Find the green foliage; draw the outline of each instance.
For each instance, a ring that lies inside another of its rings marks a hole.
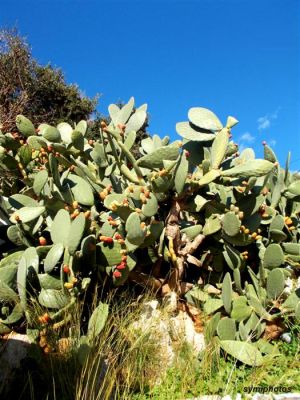
[[[13,175],[20,183],[4,192],[1,208],[9,224],[7,233],[12,249],[0,263],[0,282],[3,288],[2,302],[6,310],[0,321],[3,331],[14,328],[6,321],[24,318],[27,329],[42,329],[45,325],[66,326],[75,304],[83,298],[89,299],[89,291],[96,287],[105,293],[128,282],[149,286],[162,296],[171,289],[180,299],[184,297],[212,317],[206,336],[208,340],[219,340],[223,351],[243,362],[261,363],[261,350],[257,344],[267,330],[267,326],[275,321],[299,319],[299,292],[296,288],[300,265],[298,176],[282,169],[269,150],[264,160],[256,159],[252,149],[245,149],[239,156],[228,140],[236,120],[230,117],[225,128],[211,111],[203,108],[192,108],[189,113],[190,121],[176,125],[185,142],[169,143],[169,138],[149,137],[141,141],[139,151],[142,157],[135,156],[132,150],[137,131],[147,122],[146,106],[136,107],[132,98],[122,107],[114,105],[109,106],[110,122],[101,126],[98,140],[88,140],[88,125],[83,119],[73,127],[67,122],[42,124],[36,129],[31,121],[19,114],[17,119],[20,141],[4,130],[0,134],[0,169]],[[99,308],[90,321],[90,328],[100,333],[107,311]],[[41,315],[32,318],[29,311],[37,303]],[[21,308],[14,309],[20,302]]]
[[[96,99],[91,99],[81,95],[79,88],[75,85],[66,84],[62,71],[54,68],[50,65],[44,66],[39,65],[33,58],[29,47],[25,39],[20,36],[16,30],[0,30],[0,122],[3,126],[6,132],[13,131],[17,128],[24,136],[35,134],[31,120],[35,125],[47,121],[50,125],[55,125],[62,121],[71,123],[78,122],[83,119],[87,119],[90,114],[95,111]],[[23,116],[17,115],[22,114],[29,118],[30,122]]]

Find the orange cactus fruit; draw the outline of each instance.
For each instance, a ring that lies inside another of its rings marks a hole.
[[[74,284],[70,282],[66,282],[65,284],[64,282],[64,287],[67,289],[72,289],[74,285]]]
[[[42,235],[40,238],[39,236],[39,243],[41,246],[45,246],[47,243],[46,237],[45,239]]]
[[[99,196],[101,200],[105,200],[105,199],[107,195],[108,194],[103,191],[102,190],[99,194]]]
[[[89,210],[87,210],[84,214],[85,218],[88,219],[89,219],[91,215],[91,211]]]
[[[111,237],[105,236],[101,236],[100,235],[99,240],[105,243],[113,243],[113,238]]]
[[[116,278],[120,278],[122,275],[120,271],[116,270],[113,272],[113,276]]]
[[[63,268],[63,272],[67,274],[70,274],[71,271],[68,265],[64,265]]]
[[[119,270],[121,270],[126,268],[126,263],[122,262],[120,264],[115,267]]]
[[[292,219],[289,217],[285,217],[284,221],[285,219],[285,224],[288,225],[292,225],[293,223]]]

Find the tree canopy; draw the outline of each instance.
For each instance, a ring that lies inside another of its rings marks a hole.
[[[35,125],[46,121],[51,124],[55,125],[62,121],[71,123],[78,122],[82,119],[88,119],[91,114],[96,110],[97,98],[90,98],[83,95],[77,85],[66,83],[64,75],[61,70],[50,65],[42,66],[32,56],[30,47],[25,39],[20,36],[16,30],[0,30],[0,122],[6,132],[15,128],[15,117],[19,114],[25,114]]]

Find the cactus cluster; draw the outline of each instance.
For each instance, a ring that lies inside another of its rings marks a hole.
[[[0,333],[8,332],[20,323],[29,330],[41,329],[47,324],[67,323],[72,315],[72,308],[90,286],[123,286],[127,281],[149,286],[162,296],[174,290],[179,299],[193,303],[208,315],[207,340],[217,335],[223,350],[244,362],[259,364],[266,347],[261,344],[269,323],[285,317],[300,319],[300,296],[297,284],[300,262],[299,224],[300,202],[300,178],[289,172],[289,156],[285,168],[280,166],[272,149],[264,143],[264,159],[256,159],[252,149],[244,149],[239,155],[238,147],[231,139],[231,129],[239,122],[230,116],[224,126],[215,114],[208,109],[197,107],[189,109],[189,121],[177,123],[176,130],[183,140],[170,143],[169,137],[160,138],[156,135],[141,141],[141,158],[136,159],[130,151],[136,139],[136,133],[145,122],[147,109],[146,104],[136,108],[132,97],[124,107],[109,105],[110,123],[101,125],[100,140],[86,140],[88,125],[84,120],[73,127],[65,122],[55,127],[44,123],[36,128],[25,116],[18,116],[16,122],[19,132],[0,132],[1,206],[1,219],[7,226],[7,241],[11,242],[11,248],[0,261],[0,298],[1,306]],[[40,318],[33,318],[30,309],[36,301],[42,310]],[[102,306],[90,320],[103,322]]]

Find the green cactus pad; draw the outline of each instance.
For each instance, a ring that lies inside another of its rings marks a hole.
[[[206,221],[203,230],[203,234],[206,236],[211,235],[217,232],[221,229],[221,224],[220,219],[218,215],[211,215]]]
[[[223,302],[221,299],[213,298],[209,298],[204,304],[204,312],[209,315],[214,313],[218,310],[223,307]]]
[[[180,122],[176,124],[176,129],[177,133],[185,139],[190,141],[201,142],[205,142],[213,140],[215,138],[215,134],[209,133],[200,132],[194,129],[193,128],[189,122]]]
[[[64,185],[68,185],[70,188],[75,200],[82,205],[91,206],[94,204],[94,197],[93,192],[90,185],[82,178],[78,176],[73,174],[69,174],[67,178],[67,179],[64,180]]]
[[[128,150],[130,150],[134,144],[136,140],[136,131],[132,130],[134,131],[128,131],[127,135],[126,133],[126,138],[124,144]],[[127,127],[126,128],[127,130]]]
[[[135,245],[139,245],[140,244],[144,241],[145,237],[145,233],[143,229],[141,227],[141,220],[139,215],[135,212],[133,212],[128,218],[126,222],[125,228],[127,233],[126,238],[128,241]]]
[[[20,299],[20,303],[24,311],[26,309],[27,301],[27,270],[28,272],[25,258],[23,254],[19,262],[17,273],[17,287]]]
[[[136,110],[134,114],[131,116],[129,120],[126,124],[125,133],[128,133],[134,131],[134,132],[138,132],[144,124],[147,117],[147,113],[143,110],[142,109],[140,110]]]
[[[15,303],[15,304],[19,302],[19,298],[17,293],[8,285],[0,280],[0,281],[1,301],[4,302]]]
[[[152,180],[151,181],[154,192],[159,192],[164,193],[168,191],[171,187],[172,186],[172,182],[170,178],[170,176],[159,176]]]
[[[67,294],[60,290],[50,289],[41,289],[41,291],[38,297],[39,303],[43,306],[49,308],[59,309],[64,307],[69,303],[70,299],[70,298]]]
[[[83,213],[80,213],[74,220],[71,224],[69,231],[68,236],[66,243],[66,248],[67,246],[70,255],[73,255],[77,249],[82,239],[85,228],[86,220]]]
[[[243,322],[242,320],[239,324],[239,328],[238,330],[239,336],[242,341],[248,341],[249,337],[248,338],[249,332]]]
[[[229,267],[233,270],[238,269],[241,267],[242,263],[240,252],[234,248],[228,245],[225,245],[225,250],[223,251],[223,255],[226,262]]]
[[[251,295],[248,296],[248,300],[249,304],[258,316],[265,319],[269,319],[270,317],[270,316],[265,309],[265,308],[259,300],[255,297]]]
[[[6,318],[1,320],[1,324],[5,324],[7,325],[14,324],[17,322],[22,318],[23,314],[23,310],[20,304],[16,304],[12,311],[11,312]]]
[[[274,152],[268,145],[264,145],[264,159],[269,161],[273,163],[277,162],[277,160],[276,156]]]
[[[23,207],[18,210],[11,215],[10,220],[13,223],[17,223],[16,217],[17,218],[19,218],[20,222],[25,223],[32,221],[36,219],[45,212],[45,207],[43,206],[39,206],[37,207]]]
[[[296,292],[292,292],[283,303],[282,305],[282,309],[285,313],[285,311],[291,312],[289,311],[294,311],[297,305],[300,300],[300,295],[299,291],[294,291]]]
[[[146,217],[150,217],[154,216],[157,212],[158,208],[158,203],[156,197],[153,193],[151,193],[149,198],[147,198],[147,202],[142,206],[142,212]]]
[[[189,120],[195,125],[200,128],[203,129],[210,131],[217,131],[221,130],[223,126],[217,116],[210,110],[205,108],[199,107],[194,107],[189,109],[188,116]]]
[[[282,245],[284,252],[290,255],[294,255],[299,256],[300,254],[300,243],[282,243]]]
[[[60,210],[59,210],[54,219],[52,223],[50,232],[51,238],[54,244],[58,244],[60,243],[66,245],[67,245],[67,242],[70,230],[71,224],[70,216],[68,212],[66,210],[62,209]]]
[[[72,140],[71,137],[73,130],[73,129],[68,123],[64,122],[57,124],[57,129],[59,130],[61,137],[61,139],[64,143],[69,144],[70,144]]]
[[[36,134],[34,126],[30,120],[24,116],[22,115],[17,115],[16,120],[16,125],[19,131],[26,137],[28,137]]]
[[[62,243],[57,243],[56,245],[55,243],[48,253],[44,261],[44,271],[47,273],[51,272],[57,264],[61,258],[63,254],[64,250],[64,247]]]
[[[229,273],[226,273],[222,285],[222,300],[224,305],[225,311],[229,314],[230,314],[232,306],[232,283],[231,278]]]
[[[152,169],[155,168],[163,168],[163,160],[174,160],[178,157],[179,149],[178,143],[174,142],[173,144],[166,146],[161,147],[150,153],[140,158],[137,162],[138,166],[140,167]]]
[[[230,143],[229,141],[226,151],[225,156],[226,157],[224,158],[229,157],[237,153],[238,151],[238,145],[231,141]]]
[[[83,120],[81,120],[81,121],[77,123],[75,127],[75,131],[76,131],[80,132],[84,137],[85,135],[87,130],[88,124],[87,126],[87,121]]]
[[[107,159],[105,154],[104,147],[102,143],[95,143],[95,144],[92,151],[91,151],[90,155],[94,162],[101,168],[106,168],[108,165]]]
[[[271,269],[281,266],[284,262],[284,254],[279,244],[270,244],[266,249],[265,254],[264,252],[263,263],[264,267]]]
[[[206,345],[207,344],[211,343],[211,341],[215,335],[219,321],[220,321],[221,314],[222,313],[218,312],[216,314],[212,316],[212,317],[206,325],[204,335]]]
[[[234,126],[240,122],[235,118],[231,116],[228,116],[226,124],[226,127],[229,129],[233,127]]]
[[[51,142],[60,142],[61,138],[61,137],[60,133],[58,129],[52,126],[48,125],[47,125],[45,126],[44,126],[42,130],[41,130],[43,138]]]
[[[59,163],[57,159],[54,155],[55,154],[50,153],[48,158],[49,162],[50,171],[53,178],[53,180],[56,186],[60,189],[61,189],[60,175],[59,172]]]
[[[101,227],[99,231],[101,235],[106,236],[113,237],[117,229],[117,227],[115,227],[109,224],[109,223],[107,220]]]
[[[84,137],[82,133],[77,130],[74,130],[71,135],[72,145],[77,149],[81,151],[83,151],[84,147]]]
[[[287,235],[283,232],[281,230],[273,229],[271,230],[270,231],[270,238],[274,241],[278,243],[283,242],[286,240],[287,240]]]
[[[221,341],[222,340],[233,340],[235,339],[236,331],[236,325],[235,320],[231,318],[225,317],[220,320],[217,327],[217,333]]]
[[[181,234],[186,234],[189,240],[193,240],[198,234],[202,233],[203,227],[202,225],[198,224],[196,225],[189,226],[180,230]]]
[[[295,196],[300,196],[300,180],[296,180],[287,187],[286,191],[290,193]]]
[[[44,274],[38,274],[38,277],[41,288],[45,289],[49,289],[60,290],[61,288],[61,280],[52,276],[47,273],[42,273]]]
[[[223,128],[220,132],[217,133],[216,138],[215,138],[211,148],[211,164],[213,169],[218,169],[225,156],[228,145],[229,139],[229,133],[227,128]]]
[[[197,184],[200,186],[203,186],[208,184],[216,180],[221,175],[221,171],[217,169],[214,169],[209,171],[204,175],[203,176],[198,182],[197,180]]]
[[[188,172],[189,164],[188,160],[186,156],[186,152],[184,150],[181,154],[180,159],[178,165],[176,169],[174,181],[176,192],[179,194],[181,194],[184,188],[186,181]]]
[[[18,266],[18,264],[24,252],[25,251],[17,251],[10,254],[3,258],[2,259],[0,262],[0,270],[5,267],[13,267]]]
[[[248,234],[240,233],[232,237],[225,234],[225,232],[222,232],[222,236],[223,240],[224,240],[230,244],[236,246],[246,246],[252,243],[251,235],[250,237]]]
[[[26,144],[19,148],[18,153],[17,152],[20,161],[23,166],[27,166],[30,163],[32,155],[32,148],[27,144]]]
[[[94,266],[96,263],[96,240],[94,235],[90,235],[85,237],[82,241],[81,246],[81,250],[83,261],[85,265],[90,264],[88,265]]]
[[[221,340],[220,345],[223,350],[230,355],[245,364],[253,367],[263,365],[264,359],[260,351],[256,347],[255,345],[246,342],[233,340]]]
[[[247,299],[245,296],[241,296],[233,300],[231,315],[231,317],[238,321],[238,322],[247,320],[250,316],[252,311],[252,307],[248,306]]]
[[[273,219],[270,225],[270,230],[279,230],[279,231],[283,230],[283,229],[285,225],[284,217],[281,215],[276,215]]]
[[[267,279],[267,294],[269,299],[277,299],[282,293],[284,289],[285,283],[285,278],[282,269],[276,268],[269,272]]]
[[[257,328],[260,323],[260,319],[259,318],[256,314],[253,310],[249,318],[245,324],[245,327],[246,329],[249,333],[252,332],[256,331]]]
[[[94,340],[100,333],[103,329],[105,325],[106,321],[108,317],[109,308],[107,304],[100,302],[93,312],[89,320],[87,336],[89,340]]]
[[[120,244],[115,241],[111,244],[107,244],[102,242],[96,245],[97,249],[97,263],[98,263],[103,266],[110,266],[117,265],[121,262],[122,258],[122,256],[121,252],[122,248]]]
[[[241,222],[237,215],[233,212],[227,212],[222,219],[221,223],[223,229],[228,236],[234,236],[238,234],[240,230]]]
[[[48,171],[46,170],[41,170],[34,176],[33,189],[35,193],[35,194],[40,195],[40,194],[48,180]]]
[[[239,268],[235,268],[233,271],[233,273],[234,283],[237,291],[241,293],[242,293],[243,289],[242,290],[241,274]]]
[[[254,176],[255,177],[263,176],[271,172],[274,167],[274,164],[266,160],[259,159],[255,159],[247,162],[244,164],[236,166],[227,170],[221,172],[221,175],[225,177],[237,177],[241,178],[242,177],[246,178]]]
[[[129,200],[127,196],[123,194],[113,193],[106,196],[106,198],[104,200],[104,206],[108,209],[110,209],[113,202],[117,203],[121,206],[122,205],[124,201],[128,201]]]
[[[164,224],[161,220],[160,222],[152,223],[150,225],[149,232],[150,234],[145,237],[144,241],[141,246],[142,247],[147,247],[152,245],[160,236],[164,227]]]
[[[30,197],[26,195],[20,194],[16,194],[9,197],[8,200],[9,205],[14,208],[19,209],[26,206],[33,207],[37,206],[39,205],[37,201]]]
[[[18,225],[11,225],[13,226],[9,226],[6,232],[8,239],[16,245],[19,246],[21,246],[29,244],[29,243],[26,238],[22,231],[20,229]]]

